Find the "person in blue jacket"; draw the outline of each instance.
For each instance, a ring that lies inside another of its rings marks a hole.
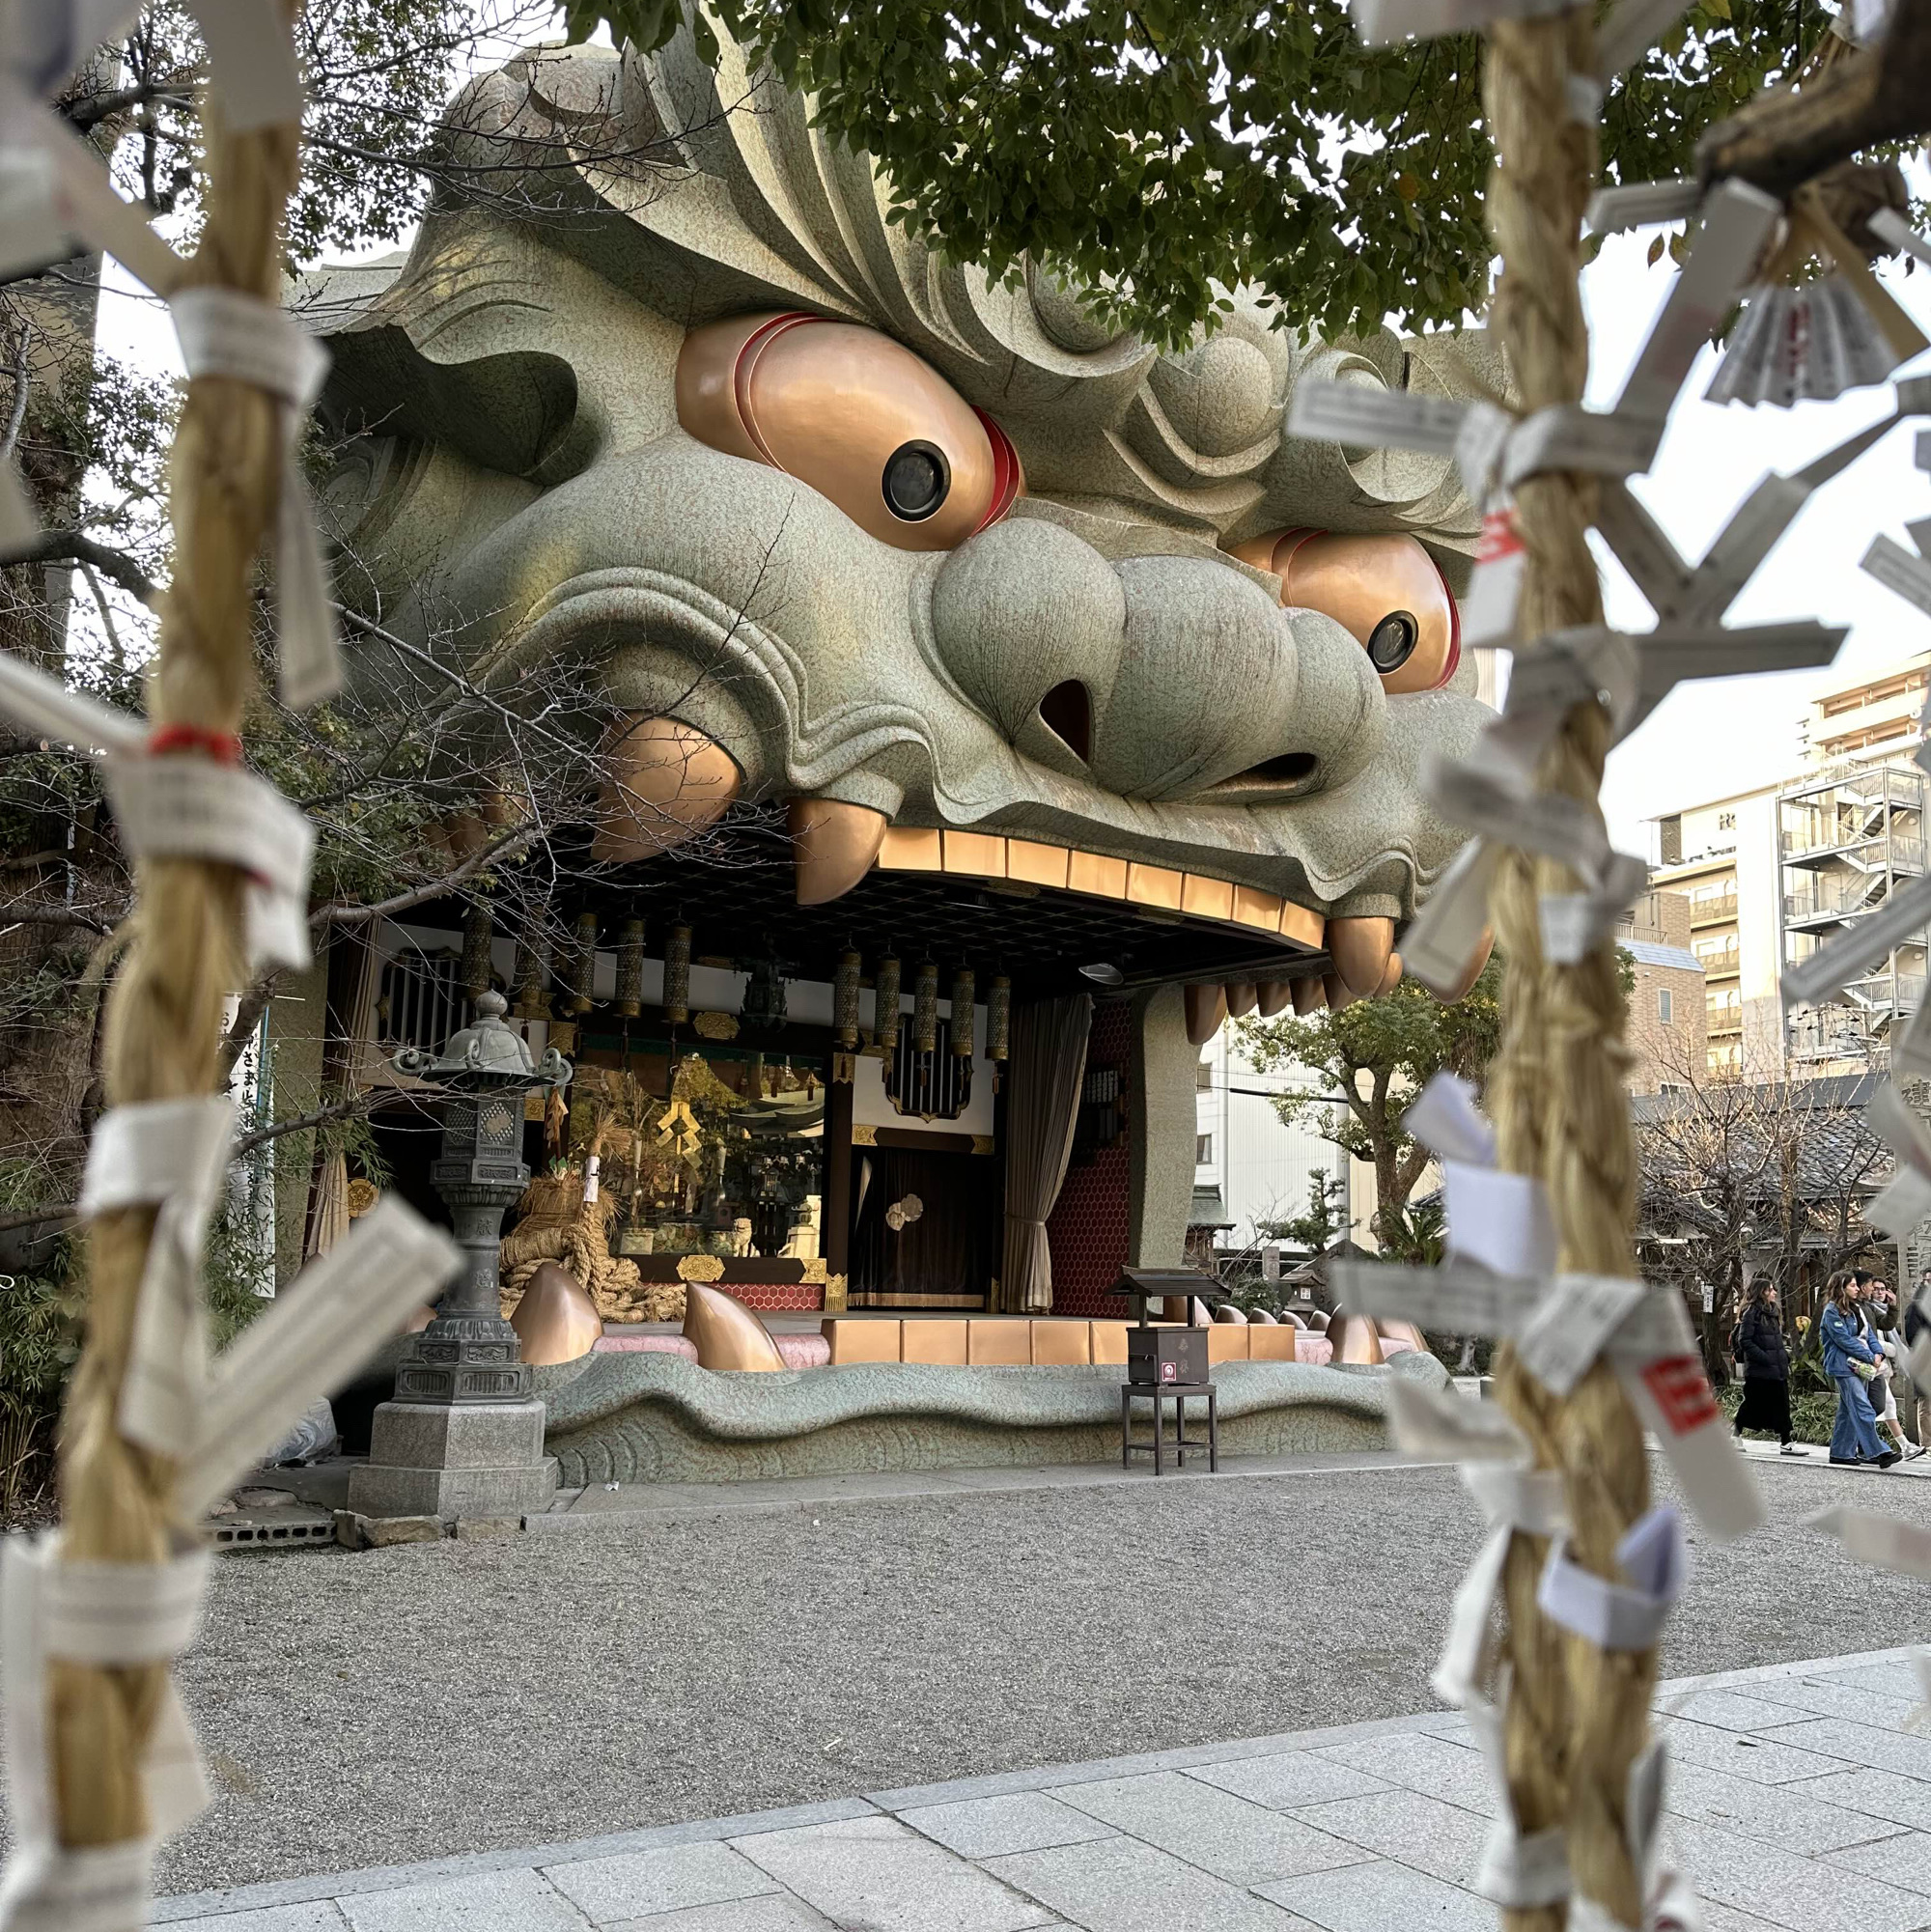
[[[1900,1460],[1897,1452],[1884,1448],[1876,1432],[1874,1414],[1854,1362],[1882,1367],[1880,1356],[1866,1340],[1855,1308],[1860,1289],[1854,1273],[1840,1270],[1831,1276],[1821,1320],[1823,1366],[1837,1387],[1836,1414],[1830,1448],[1830,1462],[1842,1465],[1861,1464],[1888,1469]]]

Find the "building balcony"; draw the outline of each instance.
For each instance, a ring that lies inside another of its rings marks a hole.
[[[1696,955],[1707,981],[1712,981],[1737,977],[1740,970],[1740,950],[1733,947],[1723,951]]]
[[[1740,1037],[1743,1029],[1743,1020],[1740,1008],[1726,1007],[1720,1009],[1712,1009],[1707,1016],[1707,1035],[1713,1041],[1724,1038]]]
[[[1733,921],[1737,918],[1738,899],[1735,890],[1723,894],[1701,898],[1693,898],[1690,903],[1690,924],[1693,930]]]

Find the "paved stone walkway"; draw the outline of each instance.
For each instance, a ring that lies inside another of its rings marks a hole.
[[[187,1932],[1019,1932],[1049,1926],[1130,1932],[1494,1932],[1497,1912],[1466,1889],[1487,1830],[1487,1775],[1456,1713],[1430,1715],[886,1792],[785,1811],[682,1825],[567,1844],[260,1885],[161,1900],[154,1918]],[[1931,1926],[1931,1740],[1905,1729],[1916,1688],[1902,1649],[1684,1679],[1658,1694],[1671,1750],[1670,1826],[1677,1856],[1704,1894],[1707,1932],[1926,1932]]]

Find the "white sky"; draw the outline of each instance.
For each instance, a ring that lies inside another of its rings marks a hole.
[[[1904,524],[1931,514],[1931,479],[1911,464],[1917,426],[1907,421],[1810,500],[1729,614],[1736,623],[1807,617],[1852,628],[1835,669],[1864,670],[1931,648],[1931,622],[1857,568],[1873,536],[1883,530],[1912,549]],[[1696,683],[1679,687],[1609,759],[1603,804],[1617,848],[1655,857],[1651,817],[1788,775],[1799,768],[1798,730],[1808,692],[1833,673],[1796,672]],[[1788,473],[1889,411],[1889,387],[1857,390],[1832,404],[1806,403],[1789,410],[1701,403],[1718,356],[1705,349],[1676,406],[1655,467],[1634,487],[1688,561],[1697,562],[1744,496],[1772,469]],[[1589,403],[1607,408],[1613,401],[1675,273],[1666,256],[1652,268],[1643,260],[1655,230],[1610,237],[1583,279],[1593,342]],[[103,348],[158,375],[181,374],[178,350],[163,312],[110,262],[98,330]],[[1645,630],[1655,620],[1644,601],[1602,546],[1609,622],[1625,630]],[[1881,277],[1931,335],[1931,276],[1886,265]]]

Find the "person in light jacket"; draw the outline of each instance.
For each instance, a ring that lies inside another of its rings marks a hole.
[[[1849,1271],[1839,1271],[1831,1276],[1821,1323],[1824,1370],[1837,1386],[1837,1404],[1829,1458],[1833,1464],[1889,1468],[1899,1460],[1896,1452],[1884,1449],[1876,1432],[1873,1412],[1855,1363],[1876,1368],[1882,1359],[1865,1340],[1856,1307],[1859,1290],[1855,1275]]]

